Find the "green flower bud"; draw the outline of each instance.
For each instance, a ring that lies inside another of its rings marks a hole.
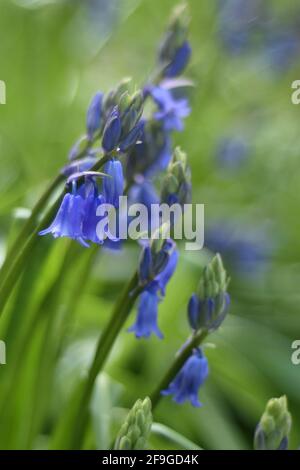
[[[131,96],[127,90],[121,95],[119,102],[118,101],[118,106],[120,114],[123,114],[128,108],[131,104],[132,99]]]
[[[122,136],[126,136],[134,127],[140,119],[143,112],[143,102],[144,104],[143,95],[140,89],[132,95],[126,94],[122,95],[120,102],[118,105],[120,111],[122,126]]]
[[[171,205],[174,203],[178,203],[182,205],[190,202],[191,196],[191,174],[189,166],[187,163],[187,157],[185,153],[181,151],[181,150],[178,146],[174,152],[172,159],[169,165],[167,173],[162,183],[161,201]]]
[[[286,395],[281,397],[269,400],[255,432],[254,441],[254,446],[255,450],[286,450],[288,446],[288,441],[292,422],[292,418],[288,410]]]
[[[129,91],[131,82],[131,78],[124,78],[117,86],[117,87],[110,92],[106,97],[104,101],[103,107],[104,111],[105,114],[108,115],[112,108],[118,105],[118,107],[123,96],[127,94],[129,95]]]
[[[217,329],[221,324],[227,315],[230,299],[227,289],[229,281],[229,279],[223,266],[222,259],[218,253],[204,269],[203,273],[198,285],[197,291],[190,298],[188,306],[188,316],[190,325],[193,330],[205,329],[211,331]]]
[[[143,400],[138,399],[130,411],[118,434],[114,448],[117,450],[139,450],[145,448],[151,429],[152,421],[151,402],[148,397]]]
[[[202,300],[217,296],[226,292],[229,282],[226,271],[224,268],[220,254],[216,254],[211,261],[208,266],[205,267],[203,271],[203,275],[199,282],[197,292],[198,295]]]
[[[160,52],[159,56],[162,63],[168,63],[172,61],[179,47],[183,44],[187,37],[188,29],[190,21],[190,16],[188,10],[187,4],[183,4],[175,7],[170,20],[165,36],[163,40],[160,48]]]

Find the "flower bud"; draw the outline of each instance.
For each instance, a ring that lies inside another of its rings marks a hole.
[[[109,92],[104,101],[103,108],[105,116],[108,116],[113,108],[118,105],[120,104],[121,97],[126,93],[130,92],[129,91],[130,86],[131,78],[125,78],[118,84],[116,88]]]
[[[218,253],[204,269],[202,277],[199,282],[197,292],[192,295],[189,301],[188,308],[188,316],[190,325],[193,330],[205,329],[211,331],[217,329],[223,321],[228,311],[230,299],[227,290],[229,279],[223,266],[221,257]]]
[[[286,395],[279,398],[274,398],[269,401],[257,427],[254,438],[254,446],[255,450],[286,450],[288,447],[288,440],[291,427],[292,419],[288,409]]]
[[[121,116],[122,129],[121,136],[122,140],[126,138],[128,135],[135,127],[138,123],[141,117],[143,110],[143,95],[141,91],[138,91],[131,96],[127,94],[121,98],[120,106],[121,106],[120,112]]]
[[[188,12],[187,5],[183,4],[176,7],[174,11],[166,33],[159,50],[159,61],[161,65],[165,66],[164,72],[164,76],[169,78],[177,76],[183,71],[187,64],[191,53],[191,49],[187,40],[187,35],[190,18]]]
[[[191,174],[189,166],[187,163],[187,157],[185,153],[181,151],[181,150],[178,146],[175,150],[172,160],[169,165],[167,173],[163,181],[162,185],[162,189],[161,200],[166,203],[170,205],[174,203],[178,203],[183,205],[191,201]]]
[[[106,123],[103,134],[102,144],[103,148],[106,152],[110,152],[114,150],[118,145],[121,133],[121,124],[118,107],[114,107]]]
[[[119,432],[114,446],[115,450],[141,450],[145,448],[149,434],[150,434],[152,422],[151,403],[150,399],[147,397],[143,401],[139,399],[133,406]]]

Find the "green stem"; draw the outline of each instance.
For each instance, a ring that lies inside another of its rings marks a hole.
[[[21,248],[17,257],[13,258],[10,268],[5,278],[0,287],[0,317],[2,313],[7,302],[9,298],[10,294],[18,280],[25,266],[27,258],[29,258],[33,249],[35,245],[38,241],[38,232],[50,224],[61,202],[62,196],[61,194],[45,215],[40,223],[37,227],[32,233],[27,240],[24,246]]]
[[[167,388],[170,383],[174,378],[180,370],[186,361],[190,356],[194,348],[198,347],[201,344],[208,334],[207,330],[200,331],[194,334],[191,338],[177,354],[174,359],[174,360],[156,389],[153,392],[150,397],[152,404],[152,409],[154,409],[158,404],[161,398],[162,398],[161,391]]]
[[[72,411],[72,417],[64,421],[67,423],[67,430],[59,429],[58,435],[58,439],[54,439],[54,448],[61,448],[60,436],[63,442],[63,448],[72,449],[80,449],[85,433],[88,417],[88,409],[95,381],[99,373],[102,369],[109,355],[116,340],[130,313],[132,307],[136,299],[142,290],[138,285],[138,275],[135,273],[124,289],[116,304],[111,317],[108,323],[102,333],[97,345],[93,361],[90,367],[87,378],[82,385],[79,399],[77,399],[75,408]],[[70,433],[67,437],[65,433]],[[64,427],[64,422],[61,426]]]

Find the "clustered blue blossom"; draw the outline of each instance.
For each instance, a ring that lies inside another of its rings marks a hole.
[[[77,141],[69,153],[69,163],[61,170],[67,179],[66,185],[67,189],[55,218],[49,227],[41,231],[40,235],[51,234],[55,237],[68,237],[87,247],[90,243],[105,244],[108,227],[103,227],[103,234],[96,229],[101,218],[98,209],[103,204],[111,204],[118,210],[119,198],[127,187],[130,203],[143,203],[148,208],[160,202],[183,204],[190,199],[191,189],[190,171],[185,154],[180,149],[172,150],[172,132],[184,130],[184,119],[191,113],[188,100],[181,92],[182,81],[178,78],[189,62],[191,50],[187,37],[187,26],[184,15],[178,10],[159,49],[157,65],[159,72],[153,83],[147,83],[143,89],[130,96],[128,83],[124,81],[107,95],[97,91],[89,106],[86,121],[86,134]],[[164,240],[148,240],[143,242],[138,271],[139,291],[136,320],[128,331],[134,333],[137,338],[148,338],[153,334],[162,340],[163,336],[158,324],[158,305],[166,294],[166,288],[177,267],[178,251],[175,243],[171,238]],[[178,404],[188,400],[195,406],[200,406],[197,392],[208,376],[208,362],[200,348],[195,348],[174,379],[162,393],[166,395],[171,394]],[[198,321],[199,317],[206,318],[204,326],[215,316],[219,325],[227,312],[226,295],[223,291],[211,297],[212,306],[203,314],[203,301],[192,296],[189,309],[191,327],[194,333],[203,326],[203,321]],[[156,190],[156,178],[161,172],[165,173],[160,192]],[[145,102],[150,100],[152,112],[149,116],[144,111]],[[98,171],[99,156],[103,159],[103,174]],[[108,239],[108,246],[117,245],[117,239]],[[222,296],[225,305],[220,304]],[[217,326],[215,317],[213,327]]]
[[[51,233],[55,237],[69,237],[88,247],[90,242],[103,244],[105,233],[99,237],[94,230],[99,220],[94,212],[99,204],[112,204],[117,210],[119,206],[119,196],[123,196],[125,184],[128,190],[129,203],[143,203],[148,208],[160,201],[155,185],[155,177],[167,168],[172,158],[172,143],[171,134],[174,130],[183,131],[183,120],[190,112],[187,98],[176,98],[176,77],[185,69],[190,57],[191,47],[183,34],[178,44],[178,31],[171,42],[167,40],[168,47],[160,50],[158,62],[164,66],[159,80],[154,84],[148,83],[143,90],[130,95],[126,81],[122,82],[119,87],[105,95],[98,91],[92,99],[87,112],[86,123],[86,134],[77,141],[69,153],[69,164],[64,167],[62,172],[69,179],[75,175],[78,182],[75,189],[65,195],[60,208],[52,224],[39,233],[43,235]],[[103,169],[102,182],[100,186],[96,183],[97,176],[88,174],[99,161],[99,154],[109,158]],[[82,197],[80,179],[89,180],[96,189],[90,192],[88,196]],[[155,108],[150,116],[144,115],[143,110],[146,100],[151,100]],[[166,79],[172,77],[175,79],[170,90]],[[98,141],[101,145],[95,146]],[[111,245],[111,240],[106,241]]]
[[[123,194],[124,181],[123,176],[122,167],[119,161],[112,159],[106,163],[104,168],[107,176],[104,180],[102,186],[102,194],[99,190],[99,187],[96,180],[99,175],[95,172],[85,171],[71,175],[68,181],[72,187],[72,191],[65,194],[59,209],[55,218],[49,227],[39,232],[40,235],[52,234],[54,238],[63,237],[67,237],[75,240],[85,247],[89,247],[89,242],[103,244],[105,238],[106,232],[99,238],[96,228],[98,223],[102,219],[97,214],[97,208],[103,204],[108,203],[118,207],[119,196]],[[84,178],[84,182],[79,184],[80,178]]]

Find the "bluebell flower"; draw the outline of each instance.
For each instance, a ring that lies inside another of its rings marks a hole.
[[[178,261],[178,251],[175,249],[173,241],[169,240],[164,244],[165,248],[165,251],[161,250],[160,254],[164,253],[160,260],[156,257],[154,261],[154,269],[159,270],[158,274],[156,275],[154,280],[159,288],[160,293],[164,296],[165,294],[166,287],[169,281],[173,275],[176,269]]]
[[[150,283],[144,291],[140,295],[137,314],[136,321],[133,326],[128,329],[129,332],[134,332],[136,337],[139,338],[143,337],[148,338],[152,333],[161,339],[164,337],[159,329],[157,322],[158,314],[158,304],[160,299],[157,292],[158,288],[156,283]]]
[[[155,252],[151,246],[150,248],[149,241],[145,241],[140,260],[142,267],[140,271],[143,275],[140,279],[141,285],[147,285],[148,283],[155,282],[162,294],[164,296],[165,288],[176,268],[178,259],[178,254],[175,242],[171,239],[166,239],[159,250]],[[146,270],[149,274],[149,278],[145,277]],[[145,269],[145,260],[147,260],[147,269]]]
[[[67,193],[64,197],[60,207],[54,220],[48,228],[39,232],[39,235],[45,235],[51,233],[54,238],[63,237],[67,237],[76,240],[85,247],[89,246],[84,239],[82,231],[82,223],[84,212],[84,199],[80,195],[76,194]]]
[[[117,105],[110,110],[104,130],[103,134],[102,145],[103,149],[107,152],[111,152],[117,149],[123,152],[127,152],[131,147],[135,145],[143,131],[143,123],[140,119],[142,113],[143,97],[141,92],[138,92],[131,98],[128,93],[124,93],[123,102],[121,95],[119,106]]]
[[[189,61],[191,54],[191,47],[188,41],[185,41],[176,51],[172,60],[169,65],[165,68],[164,72],[164,76],[168,78],[176,77],[177,76],[181,74],[186,67]]]
[[[100,129],[102,115],[102,111],[103,93],[99,92],[92,98],[92,99],[87,112],[87,123],[86,121],[87,135],[90,140],[91,140],[96,132]]]
[[[119,206],[119,197],[123,195],[124,187],[124,182],[122,165],[119,160],[109,160],[104,166],[104,173],[108,175],[108,176],[104,178],[103,185],[103,195],[106,203],[111,204],[116,208],[120,207]]]
[[[94,172],[80,172],[71,175],[68,180],[68,184],[72,184],[72,192],[65,195],[55,218],[51,225],[46,229],[42,231],[38,234],[43,235],[50,233],[55,237],[67,237],[76,240],[84,246],[88,247],[90,242],[99,244],[103,244],[107,234],[105,229],[102,234],[97,233],[97,226],[102,217],[97,215],[97,210],[100,205],[107,202],[102,194],[99,194],[95,178],[103,175],[102,173]],[[83,177],[85,179],[84,183],[77,187],[78,183]]]
[[[162,123],[163,127],[165,131],[170,131],[174,130],[181,131],[183,130],[183,124],[182,120],[190,114],[190,108],[187,99],[180,99],[176,100],[170,91],[162,87],[157,86],[155,87],[150,87],[149,92],[158,107],[158,111],[154,113],[154,118]]]
[[[185,401],[190,401],[193,406],[198,407],[202,406],[198,398],[199,389],[205,381],[209,373],[208,362],[201,349],[196,349],[190,357],[186,361],[181,369],[174,379],[170,384],[166,390],[161,391],[161,395],[173,395],[173,400],[179,404],[185,403]]]
[[[152,332],[162,339],[162,334],[157,326],[158,308],[158,304],[165,293],[166,287],[176,268],[178,259],[178,251],[177,253],[175,242],[171,240],[165,240],[161,248],[158,252],[154,252],[148,243],[145,244],[141,255],[139,267],[139,278],[140,284],[144,287],[140,296],[136,321],[129,331],[135,333],[138,338],[143,337],[148,338]]]
[[[110,152],[117,148],[121,134],[121,121],[119,111],[116,105],[112,110],[105,125],[103,133],[102,146],[106,152]]]

